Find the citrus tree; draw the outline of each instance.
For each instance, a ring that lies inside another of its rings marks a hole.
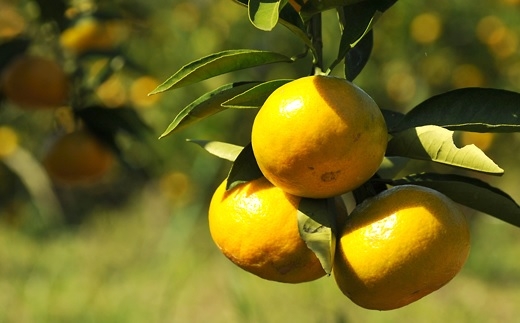
[[[501,176],[505,171],[474,144],[456,146],[453,132],[475,133],[517,132],[520,128],[520,94],[499,88],[466,87],[437,94],[416,105],[405,114],[388,107],[380,108],[372,98],[355,84],[371,56],[378,19],[390,8],[400,4],[395,0],[248,0],[236,0],[255,28],[268,32],[281,25],[288,29],[293,37],[301,42],[301,50],[290,54],[256,48],[238,48],[212,53],[184,65],[149,94],[152,95],[178,89],[224,74],[250,68],[276,69],[278,65],[308,62],[307,73],[298,77],[242,81],[225,84],[199,97],[180,111],[160,137],[174,136],[176,132],[227,109],[260,109],[252,125],[251,144],[244,146],[219,141],[188,139],[214,155],[232,162],[227,178],[214,194],[209,212],[211,234],[217,245],[228,258],[239,266],[265,279],[294,283],[312,280],[323,276],[313,265],[314,261],[294,241],[303,240],[319,261],[323,272],[334,276],[342,292],[362,307],[387,310],[404,306],[442,287],[458,273],[468,256],[470,239],[467,219],[459,210],[461,205],[484,213],[516,226],[520,226],[520,207],[507,193],[470,173]],[[322,34],[322,12],[334,10],[341,35],[333,41],[337,48],[335,53],[327,53]],[[453,172],[442,173],[426,171],[396,176],[415,160],[453,166]],[[298,227],[299,239],[290,233]],[[323,57],[334,57],[329,63]]]
[[[109,195],[115,193],[118,199],[124,199],[122,190],[116,189],[128,174],[133,179],[123,184],[131,191],[132,186],[153,176],[150,172],[161,172],[159,165],[161,159],[154,147],[156,136],[137,111],[157,102],[158,97],[148,98],[145,94],[160,83],[148,74],[146,67],[133,61],[123,43],[128,37],[132,22],[143,18],[137,7],[125,17],[121,9],[112,3],[98,4],[92,1],[77,2],[57,1],[51,5],[42,1],[31,1],[26,4],[1,4],[6,23],[1,25],[0,42],[0,110],[2,114],[1,124],[5,129],[1,144],[5,152],[0,161],[16,175],[41,214],[45,227],[67,222],[70,214],[79,219],[78,205],[89,205],[78,202],[88,196],[94,197],[100,190]],[[135,160],[122,143],[121,139],[142,142],[150,161]],[[35,148],[24,147],[19,139],[23,130],[16,127],[26,124],[35,140]],[[65,198],[70,201],[70,213],[62,198],[64,190],[74,197]],[[11,20],[21,23],[11,25]]]

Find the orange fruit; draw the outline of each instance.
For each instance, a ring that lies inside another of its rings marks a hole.
[[[61,66],[55,61],[43,57],[23,55],[17,58],[6,67],[1,76],[0,83],[0,87],[7,99],[21,107],[32,109],[55,107],[66,103],[69,95],[69,81],[68,77]]]
[[[485,152],[491,148],[495,138],[496,134],[494,133],[486,133],[466,132],[462,132],[460,135],[460,141],[463,146],[473,144]]]
[[[352,190],[364,183],[377,171],[383,159],[387,144],[387,128],[381,112],[374,100],[360,88],[344,79],[326,76],[308,76],[288,83],[275,90],[264,103],[254,120],[251,141],[254,154],[261,171],[268,180],[288,193],[299,196],[313,198],[324,198],[336,196]]]
[[[367,309],[388,310],[399,308],[418,300],[445,285],[460,271],[468,256],[470,247],[470,235],[467,220],[456,204],[444,195],[432,189],[411,185],[404,185],[392,188],[372,198],[366,200],[356,207],[348,217],[337,244],[337,248],[333,271],[336,282],[341,291],[356,304]]]
[[[263,177],[237,186],[226,192],[226,180],[219,186],[212,197],[209,210],[209,226],[212,238],[224,255],[241,268],[262,278],[269,280],[287,283],[298,283],[316,280],[326,274],[314,252],[309,249],[299,234],[297,219],[297,210],[301,198],[287,194]]]
[[[7,157],[11,155],[15,152],[19,145],[19,140],[17,132],[12,128],[8,126],[4,125],[0,127],[0,159]]]
[[[85,18],[69,28],[64,30],[60,36],[60,42],[63,48],[74,54],[79,55],[84,53],[90,50],[94,51],[99,50],[109,50],[118,46],[127,35],[126,25],[118,21],[108,21],[104,22],[91,18]]]
[[[109,171],[114,161],[114,156],[112,152],[94,136],[85,131],[75,131],[58,138],[50,148],[43,160],[43,164],[49,175],[55,182],[66,185],[87,184],[92,183],[98,180]]]

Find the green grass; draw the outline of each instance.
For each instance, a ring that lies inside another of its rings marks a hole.
[[[311,283],[290,285],[266,281],[241,270],[221,255],[210,239],[203,205],[191,206],[178,211],[156,198],[144,194],[142,199],[119,211],[100,211],[85,224],[75,229],[60,231],[45,237],[34,237],[5,225],[0,227],[0,322],[227,322],[450,322],[512,322],[520,316],[520,263],[517,256],[520,245],[520,229],[494,220],[486,216],[477,218],[472,229],[473,237],[472,249],[469,260],[461,274],[440,290],[405,308],[387,312],[369,311],[354,305],[336,288],[332,277],[326,277]]]

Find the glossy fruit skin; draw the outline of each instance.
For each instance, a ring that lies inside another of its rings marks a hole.
[[[70,80],[61,66],[55,61],[43,57],[23,55],[17,58],[7,66],[0,77],[0,84],[1,90],[7,99],[23,108],[30,109],[41,109],[57,107],[66,104],[69,96]]]
[[[69,133],[57,139],[46,154],[43,160],[43,164],[49,175],[54,182],[64,185],[70,185],[91,184],[101,179],[110,169],[114,163],[114,156],[111,150],[109,149],[95,137],[89,133],[81,130]]]
[[[347,219],[338,242],[333,271],[335,280],[341,291],[355,303],[364,308],[378,310],[390,310],[402,307],[416,301],[447,284],[462,268],[469,254],[470,246],[470,234],[467,220],[453,201],[437,191],[425,187],[410,185],[403,185],[388,190],[371,199],[366,200],[354,209]]]
[[[226,192],[226,180],[219,186],[212,197],[209,210],[209,226],[211,235],[215,243],[224,255],[241,268],[264,279],[286,283],[300,283],[315,280],[326,275],[317,257],[307,246],[299,234],[297,220],[297,209],[300,199],[284,192],[263,178],[239,185]]]
[[[387,128],[380,109],[370,96],[357,86],[344,79],[326,76],[310,76],[295,80],[280,87],[271,94],[260,109],[253,123],[251,140],[253,151],[259,167],[266,178],[276,186],[293,195],[312,198],[327,198],[343,194],[356,188],[368,180],[377,171],[384,157],[387,144]]]

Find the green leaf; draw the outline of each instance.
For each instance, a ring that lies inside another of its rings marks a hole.
[[[399,112],[389,110],[385,109],[381,109],[386,124],[388,129],[395,127],[404,117],[405,115]]]
[[[282,79],[278,80],[274,80],[266,82],[256,85],[250,89],[245,91],[222,103],[222,107],[229,108],[260,108],[271,93],[279,87],[291,81],[291,79]]]
[[[324,199],[316,199],[302,198],[298,207],[298,211],[297,216],[299,232],[301,237],[307,245],[316,255],[326,273],[330,275],[332,271],[333,262],[334,258],[336,241],[336,212],[337,212],[334,198]]]
[[[326,1],[320,0],[308,0],[302,7],[300,12],[305,21],[307,21],[314,15],[321,12],[332,9],[345,6],[352,5],[359,3],[364,2],[369,4],[369,1],[361,0],[330,0]]]
[[[360,44],[359,49],[363,48],[365,50],[365,54],[370,55],[372,45],[370,32],[374,24],[382,14],[381,5],[376,1],[372,1],[368,2],[361,2],[339,8],[338,13],[340,18],[342,33],[337,58],[331,65],[330,70],[334,69],[335,66],[348,57],[347,55],[352,48],[356,47],[358,43],[368,35],[368,38],[364,40],[364,43]],[[357,75],[354,71],[350,72],[347,69],[347,75],[354,77]],[[363,58],[368,60],[368,56]]]
[[[432,161],[476,171],[492,174],[503,174],[504,171],[497,165],[481,150],[474,145],[468,145],[461,148],[456,147],[453,141],[453,131],[448,130],[437,126],[423,126],[410,129],[394,134],[393,138],[388,143],[386,156],[399,156]]]
[[[280,6],[280,0],[249,0],[248,8],[248,12],[249,18],[252,24],[257,28],[264,31],[270,31],[277,25],[279,16]]]
[[[520,93],[500,89],[484,88],[463,88],[447,92],[431,97],[418,105],[406,114],[406,116],[396,125],[388,130],[392,133],[419,126],[428,125],[437,125],[453,130],[480,132],[520,132]]]
[[[178,113],[174,119],[159,138],[162,138],[172,133],[172,132],[181,130],[192,124],[217,113],[226,109],[227,108],[222,106],[222,103],[232,98],[238,94],[248,90],[258,84],[260,82],[241,82],[235,83],[227,84],[203,95],[191,103]]]
[[[345,78],[350,81],[353,81],[360,73],[365,66],[368,61],[370,57],[373,46],[373,32],[371,29],[355,46],[348,51],[344,59],[345,63]]]
[[[191,139],[187,139],[187,141],[197,144],[211,154],[218,157],[229,161],[234,162],[244,147],[228,143],[216,141],[198,140]]]
[[[29,39],[22,37],[19,37],[0,43],[0,72],[10,64],[12,60],[24,54],[28,49],[31,43]]]
[[[425,186],[439,191],[458,203],[492,216],[515,226],[520,227],[520,207],[509,195],[481,180],[465,176],[453,174],[422,173],[407,176],[403,178],[391,181],[391,185],[400,185],[411,184]]]
[[[246,145],[237,157],[232,166],[228,176],[226,190],[229,190],[240,184],[248,182],[255,179],[261,178],[263,175],[257,164],[256,160],[254,156],[251,144]]]
[[[316,53],[314,46],[307,32],[307,28],[304,22],[301,17],[290,5],[285,5],[282,9],[280,13],[280,24],[285,27],[299,38],[312,52]]]
[[[151,92],[150,95],[160,93],[169,90],[189,85],[220,75],[230,72],[253,67],[274,63],[283,62],[292,62],[291,58],[279,53],[268,51],[245,49],[238,49],[236,50],[228,50],[212,54],[190,63],[184,66],[173,75]]]
[[[303,41],[306,45],[311,51],[315,52],[313,45],[307,33],[307,30],[304,22],[299,14],[289,5],[284,5],[279,14],[279,22],[287,28]],[[248,0],[232,0],[235,2],[246,7],[248,6]]]
[[[385,156],[381,165],[377,172],[381,177],[386,178],[391,178],[395,177],[398,173],[404,169],[410,160],[409,158],[401,157],[387,157]]]

